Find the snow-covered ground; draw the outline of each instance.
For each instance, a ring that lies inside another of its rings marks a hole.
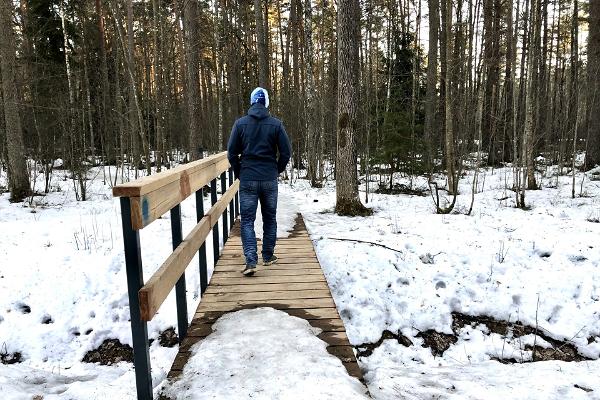
[[[283,237],[292,226],[296,210],[302,212],[352,344],[357,346],[378,341],[385,330],[402,335],[414,344],[406,347],[394,340],[385,340],[371,355],[359,358],[371,396],[380,399],[600,399],[600,245],[600,207],[600,182],[584,181],[585,197],[570,198],[570,177],[561,178],[558,187],[526,192],[530,211],[515,209],[504,182],[512,177],[503,170],[487,171],[481,180],[472,215],[435,215],[431,197],[371,194],[370,203],[375,215],[364,218],[339,217],[332,213],[335,202],[334,182],[328,182],[323,189],[310,189],[306,181],[280,185],[279,235]],[[9,204],[7,194],[0,195],[0,354],[22,353],[23,363],[0,366],[0,399],[30,399],[37,394],[49,399],[135,398],[133,367],[125,361],[108,367],[80,362],[84,355],[110,337],[131,345],[126,283],[118,202],[99,176],[90,185],[90,202],[75,202],[71,182],[56,172],[52,193],[28,203]],[[303,381],[281,382],[266,353],[247,365],[238,365],[211,350],[227,341],[231,324],[243,325],[259,318],[265,325],[256,324],[257,335],[275,340],[283,329],[295,332],[296,341],[291,342],[298,362],[309,356],[324,371],[318,376],[306,376],[314,398],[340,398],[341,391],[355,388],[318,342],[310,328],[290,317],[264,310],[264,314],[243,313],[218,321],[219,330],[195,348],[200,371],[205,371],[204,385],[216,378],[224,387],[239,389],[250,365],[258,368],[255,377],[272,377],[276,391],[256,392],[258,398],[282,398]],[[541,338],[517,337],[490,332],[485,326],[462,326],[456,341],[441,357],[434,357],[417,334],[430,330],[452,334],[452,311],[535,326],[548,337],[571,342],[581,355],[593,360],[574,363],[555,361],[503,365],[493,358],[532,359],[526,344],[546,345]],[[140,232],[146,280],[171,252],[169,214]],[[154,384],[161,389],[177,349],[161,347],[155,339],[150,349]],[[175,302],[172,294],[149,325],[150,338],[156,339],[161,332],[176,325]],[[193,310],[199,302],[197,260],[187,269],[188,309]],[[196,221],[193,197],[182,204],[184,234],[190,231]],[[462,182],[457,210],[467,210],[470,200],[470,176]],[[235,376],[229,382],[206,365],[231,370]],[[248,358],[259,353],[241,341],[235,342]],[[383,244],[393,250],[347,239]],[[555,177],[542,180],[543,185],[555,184]],[[246,385],[249,394],[256,386]],[[220,398],[224,392],[211,392]]]
[[[243,399],[247,398],[262,399],[295,399],[302,398],[331,399],[366,399],[364,386],[356,379],[349,376],[339,359],[327,352],[327,344],[315,336],[321,333],[319,329],[311,327],[307,321],[270,308],[258,308],[251,310],[244,310],[225,315],[214,324],[212,334],[191,348],[193,355],[186,365],[181,378],[165,389],[165,393],[175,399]]]
[[[284,192],[299,203],[352,345],[378,342],[384,330],[404,335],[414,344],[408,348],[394,340],[387,340],[369,356],[360,359],[371,394],[378,399],[580,399],[600,398],[600,223],[596,223],[600,210],[600,182],[584,181],[585,196],[571,199],[570,177],[561,178],[559,187],[527,192],[528,212],[514,208],[514,193],[505,189],[505,180],[511,181],[510,171],[498,170],[479,177],[481,193],[476,195],[472,216],[460,214],[436,215],[431,197],[372,194],[369,205],[374,211],[374,216],[363,218],[339,217],[331,212],[335,203],[334,182],[321,189],[308,189],[305,181]],[[524,345],[545,342],[539,338],[501,336],[482,326],[461,328],[456,342],[440,357],[434,357],[417,334],[430,330],[452,334],[452,312],[489,317],[538,327],[545,335],[572,343],[581,354],[595,360],[575,363],[553,361],[505,365],[490,359],[501,358],[529,361],[532,355]],[[459,211],[469,209],[471,177],[462,181],[457,207]],[[336,238],[379,243],[393,249]],[[541,180],[544,185],[556,184],[555,178]],[[416,186],[427,187],[425,180],[417,180]]]

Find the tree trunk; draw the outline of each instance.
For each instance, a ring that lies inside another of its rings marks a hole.
[[[445,97],[444,101],[445,113],[445,135],[446,165],[449,193],[453,194],[457,193],[458,185],[455,168],[456,160],[454,138],[452,102],[452,59],[453,55],[452,50],[452,0],[442,0],[446,2],[443,14],[444,22],[444,28],[446,37],[445,50],[446,69],[445,84]]]
[[[197,12],[197,4],[196,0],[185,0],[183,16],[184,22],[185,44],[186,72],[186,93],[188,116],[188,134],[190,157],[190,162],[199,159],[199,149],[201,126],[201,122],[199,73],[198,69],[199,63],[198,52],[199,42]]]
[[[13,29],[12,16],[13,5],[11,0],[0,0],[0,56],[0,65],[2,80],[2,88],[4,107],[4,114],[8,161],[8,183],[12,201],[22,201],[30,192],[28,174],[26,164],[21,123],[18,106],[18,93],[16,83],[15,37]]]
[[[263,20],[263,15],[262,0],[254,0],[254,9],[256,25],[258,56],[259,80],[259,86],[264,88],[269,89],[269,68],[266,37],[265,30],[265,23]]]
[[[589,112],[587,148],[585,164],[587,168],[592,168],[596,165],[600,165],[600,79],[597,78],[600,76],[600,1],[592,0],[589,5],[589,26],[588,49],[588,88],[589,92],[588,96]]]
[[[535,189],[536,185],[533,167],[534,166],[533,159],[535,124],[535,89],[534,82],[537,75],[535,69],[537,64],[535,47],[539,45],[539,31],[537,30],[538,8],[539,0],[532,0],[531,9],[531,14],[532,18],[531,25],[533,31],[530,36],[528,60],[527,65],[527,74],[525,102],[525,125],[524,129],[521,160],[523,171],[522,182],[523,186],[521,205],[525,205],[524,197],[525,191],[525,186],[529,189]]]
[[[214,18],[213,22],[214,26],[214,40],[213,55],[214,61],[216,86],[217,106],[217,133],[218,149],[220,149],[223,144],[223,88],[222,74],[223,76],[220,54],[222,50],[221,41],[221,30],[219,20],[219,0],[214,1]]]
[[[429,10],[429,44],[428,55],[427,78],[427,90],[425,108],[425,135],[426,155],[425,165],[428,170],[432,170],[434,156],[433,149],[435,148],[434,144],[434,140],[437,136],[436,111],[437,107],[437,77],[438,62],[437,58],[438,52],[439,20],[439,0],[428,0]]]
[[[365,215],[371,213],[361,203],[358,195],[357,164],[355,138],[359,124],[357,112],[359,107],[358,102],[359,81],[358,50],[360,43],[360,10],[358,0],[339,0],[338,5],[338,34],[337,38],[338,48],[338,120],[337,143],[336,182],[336,212],[341,215]]]
[[[108,116],[109,104],[110,88],[108,70],[108,65],[106,51],[106,41],[104,19],[104,11],[100,0],[95,0],[95,7],[98,20],[98,45],[100,53],[100,59],[101,63],[100,67],[101,77],[101,94],[98,121],[98,131],[100,136],[102,151],[106,159],[104,163],[112,164],[115,159],[115,144],[108,133],[112,131]]]
[[[307,178],[310,180],[313,187],[321,185],[318,181],[318,147],[319,125],[317,111],[318,101],[316,91],[313,64],[313,58],[312,21],[312,7],[311,0],[305,0],[304,7],[304,25],[305,49],[306,55],[304,65],[304,69],[306,97],[305,106],[307,142],[306,143],[306,154],[308,159]]]
[[[152,0],[153,20],[152,34],[153,44],[153,70],[154,94],[155,148],[155,160],[157,173],[161,171],[163,160],[162,161],[164,151],[163,140],[164,135],[163,131],[164,125],[164,95],[165,89],[163,67],[163,36],[161,31],[160,14],[160,0]]]

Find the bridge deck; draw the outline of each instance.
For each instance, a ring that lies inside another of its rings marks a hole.
[[[342,361],[349,374],[362,380],[362,376],[335,304],[301,216],[299,214],[294,230],[288,238],[278,239],[276,250],[279,259],[277,264],[266,267],[260,267],[253,277],[243,277],[240,272],[243,267],[244,260],[238,222],[234,227],[215,269],[213,276],[197,310],[169,374],[170,378],[178,378],[190,355],[190,347],[207,336],[212,332],[212,325],[218,318],[227,313],[243,309],[261,307],[271,307],[308,321],[312,326],[320,328],[323,332],[318,336],[328,344],[327,351]]]

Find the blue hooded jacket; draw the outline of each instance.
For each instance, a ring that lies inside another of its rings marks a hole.
[[[280,120],[271,116],[264,104],[256,103],[249,108],[248,115],[237,120],[233,126],[228,145],[228,158],[236,176],[241,180],[275,180],[279,174],[284,171],[291,156],[291,146],[285,128]]]

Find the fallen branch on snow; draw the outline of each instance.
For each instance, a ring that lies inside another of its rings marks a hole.
[[[397,252],[402,253],[402,250],[395,249],[382,244],[377,243],[368,241],[359,240],[355,239],[343,238],[325,237],[324,239],[334,240],[343,241],[348,241],[360,243],[369,244],[381,247]]]

